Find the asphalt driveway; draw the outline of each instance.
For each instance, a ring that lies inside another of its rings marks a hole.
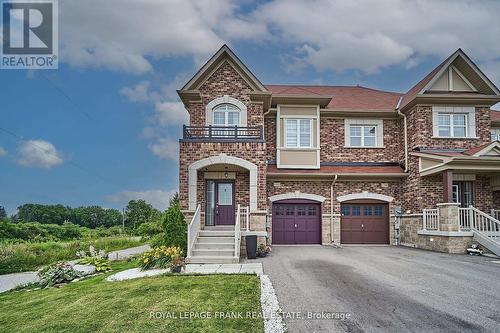
[[[491,258],[462,255],[450,255],[399,247],[346,247],[339,249],[328,247],[312,246],[308,247],[276,246],[270,256],[259,260],[264,264],[264,273],[269,275],[273,283],[282,309],[286,312],[299,312],[300,314],[287,314],[285,319],[289,332],[469,332],[500,332],[500,263]],[[349,319],[307,319],[308,312],[327,314],[337,312],[349,313]]]

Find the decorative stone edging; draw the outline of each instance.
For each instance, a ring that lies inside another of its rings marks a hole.
[[[285,324],[280,314],[282,311],[279,305],[275,291],[269,278],[267,275],[260,275],[261,298],[261,302],[262,312],[264,320],[264,333],[282,333],[286,332]]]
[[[134,279],[138,278],[149,277],[164,274],[171,271],[168,269],[154,269],[142,271],[140,268],[134,268],[122,271],[107,277],[106,280],[110,282],[115,281],[120,281]]]

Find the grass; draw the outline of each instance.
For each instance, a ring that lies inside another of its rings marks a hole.
[[[10,292],[0,295],[0,331],[7,332],[138,332],[263,332],[263,322],[261,318],[246,318],[246,312],[260,313],[260,284],[257,276],[249,275],[171,275],[118,282],[107,282],[103,280],[110,273],[67,285],[63,287],[31,291]],[[149,313],[157,311],[165,313],[204,312],[212,313],[212,319],[187,319],[173,318],[151,319]],[[215,318],[215,313],[232,311],[244,314],[243,319],[227,319]],[[125,263],[113,264],[114,271],[137,266],[131,262]]]
[[[142,242],[137,240],[126,237],[107,237],[93,240],[80,240],[61,242],[54,241],[38,243],[4,244],[0,244],[0,274],[35,270],[41,266],[64,260],[76,259],[76,252],[79,250],[87,250],[91,244],[97,249],[103,249],[107,251],[112,251],[137,246],[143,244]]]

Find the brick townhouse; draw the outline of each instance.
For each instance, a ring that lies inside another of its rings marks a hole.
[[[498,250],[500,195],[500,114],[489,108],[500,101],[500,91],[481,71],[462,50],[457,50],[406,93],[389,92],[358,86],[264,85],[227,46],[223,46],[178,92],[190,116],[190,124],[185,124],[180,142],[180,202],[188,224],[188,259],[192,262],[238,262],[245,235],[256,235],[262,244],[397,244],[447,252],[463,252],[474,238],[493,252]]]

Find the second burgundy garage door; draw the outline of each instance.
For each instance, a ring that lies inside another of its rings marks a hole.
[[[317,203],[311,203],[307,201],[283,201],[273,204],[272,231],[272,244],[321,244],[321,205]]]
[[[389,218],[388,205],[374,202],[352,202],[341,205],[341,244],[389,244]]]

